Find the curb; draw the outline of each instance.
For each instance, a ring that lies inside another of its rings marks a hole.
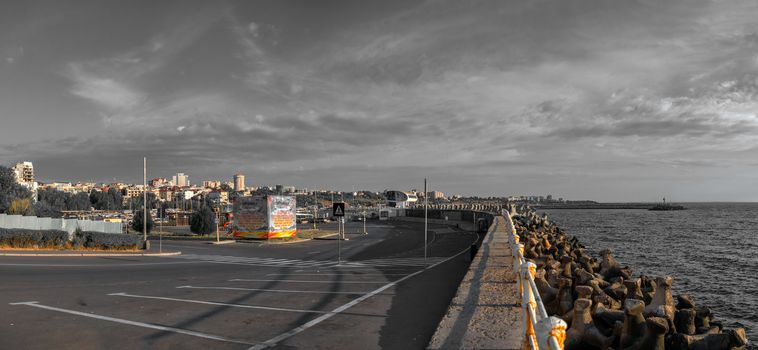
[[[175,256],[183,254],[179,251],[174,252],[156,253],[53,253],[47,254],[31,253],[27,254],[21,253],[0,253],[0,256],[25,257],[26,256],[41,257],[45,256],[52,257],[114,257],[137,256],[147,257],[166,256]]]
[[[305,242],[313,240],[318,240],[327,237],[336,236],[337,233],[332,234],[311,238],[298,240],[294,241],[276,242],[270,242],[265,240],[257,241],[239,240],[235,242],[239,243],[248,244],[271,245],[279,245],[299,243]]]
[[[338,234],[339,233],[334,233],[332,234],[326,235],[313,238],[311,239],[316,240],[321,240],[326,238],[329,237],[337,236]]]
[[[208,244],[219,245],[232,244],[237,242],[234,240],[223,240],[221,241],[211,241],[207,242]]]

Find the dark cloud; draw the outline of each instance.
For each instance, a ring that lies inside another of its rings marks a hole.
[[[668,137],[680,137],[703,138],[707,136],[718,137],[733,137],[739,135],[754,135],[758,130],[758,126],[749,122],[721,123],[715,122],[711,119],[701,118],[682,118],[682,120],[658,120],[622,121],[606,125],[597,125],[586,127],[572,127],[553,131],[547,136],[556,136],[568,139],[602,137],[628,137],[632,136],[657,138]]]
[[[753,1],[534,0],[499,2],[422,1],[342,2],[228,2],[221,6],[204,3],[140,2],[110,6],[108,1],[87,7],[83,3],[24,6],[0,14],[0,96],[0,161],[33,160],[42,179],[140,180],[141,157],[148,156],[154,177],[185,170],[195,179],[223,177],[242,169],[259,183],[288,182],[297,185],[407,187],[428,176],[447,191],[469,193],[563,191],[564,197],[638,199],[681,184],[671,182],[686,175],[695,190],[707,184],[713,193],[735,194],[734,186],[714,181],[719,169],[755,163],[754,145],[758,143],[758,84],[756,46],[758,4]]]

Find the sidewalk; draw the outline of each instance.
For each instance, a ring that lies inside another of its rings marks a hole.
[[[503,216],[498,216],[483,242],[479,252],[471,263],[467,273],[461,282],[457,292],[429,344],[427,349],[521,349],[522,341],[521,334],[522,320],[516,280],[514,275],[510,248],[507,238]]]

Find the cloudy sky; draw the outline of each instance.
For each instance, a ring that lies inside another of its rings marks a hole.
[[[549,194],[575,199],[655,201],[664,196],[676,200],[758,200],[758,16],[756,0],[667,0],[391,1],[4,1],[0,13],[0,163],[7,166],[21,160],[34,161],[39,180],[141,181],[141,157],[148,156],[150,178],[186,171],[194,183],[213,178],[229,179],[237,170],[249,175],[248,185],[276,184],[345,189],[420,188],[426,176],[433,188],[449,193],[488,195]]]

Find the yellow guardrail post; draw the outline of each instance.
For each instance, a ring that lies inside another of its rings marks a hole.
[[[524,337],[523,348],[535,350],[543,349],[552,350],[563,350],[566,337],[567,323],[557,317],[548,317],[535,283],[536,265],[524,259],[524,244],[519,242],[518,236],[509,213],[503,213],[511,232],[509,240],[512,250],[513,266],[518,278],[521,303],[523,314],[523,332]]]
[[[527,262],[521,265],[520,278],[522,289],[522,308],[524,312],[524,349],[534,349],[536,345],[536,336],[534,327],[534,323],[536,323],[535,316],[536,304],[533,291],[528,283],[528,279],[533,276],[536,270],[536,265],[531,262]]]

